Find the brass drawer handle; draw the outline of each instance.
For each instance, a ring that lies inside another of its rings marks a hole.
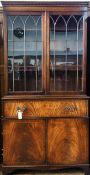
[[[28,110],[29,109],[25,106],[24,106],[21,108],[18,106],[16,109],[17,112],[20,111],[24,112]]]
[[[64,109],[65,112],[75,112],[77,109],[77,107],[75,106],[65,106]]]

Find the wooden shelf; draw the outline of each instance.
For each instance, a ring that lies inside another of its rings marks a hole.
[[[64,70],[73,71],[77,71],[77,66],[76,65],[66,66],[61,65],[59,66],[51,67],[50,65],[50,68],[51,72],[53,69],[53,72],[55,68],[55,71],[66,71]],[[78,70],[81,71],[82,70],[82,66],[78,66]]]

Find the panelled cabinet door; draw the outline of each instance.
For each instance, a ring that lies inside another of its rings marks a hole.
[[[48,121],[48,154],[47,152],[48,159],[48,163],[51,164],[62,164],[66,165],[71,164],[79,164],[88,163],[88,154],[89,156],[88,149],[88,121],[85,119],[54,119]]]
[[[4,136],[3,138],[4,154],[3,159],[4,165],[40,165],[38,164],[42,165],[44,163],[45,157],[45,125],[44,121],[40,120],[37,121],[35,120],[19,121],[15,120],[17,121],[12,120],[14,121],[5,121],[3,125],[3,132]]]

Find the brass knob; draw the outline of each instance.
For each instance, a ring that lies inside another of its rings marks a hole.
[[[16,108],[16,111],[20,111],[24,112],[27,111],[28,108],[25,106],[24,105],[21,109],[19,106]]]
[[[23,112],[27,111],[28,109],[25,105],[22,109]]]

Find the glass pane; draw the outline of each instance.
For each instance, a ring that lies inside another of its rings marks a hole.
[[[21,15],[20,18],[22,20],[23,24],[25,24],[28,18],[28,15]]]
[[[64,30],[65,32],[66,28],[66,27],[65,23],[66,25],[65,20],[63,17],[64,16],[58,16],[55,22],[55,29],[56,31],[60,30],[63,31]]]
[[[34,29],[36,28],[35,24],[35,20],[33,16],[28,16],[26,23],[26,27],[25,25],[26,29],[31,29],[29,30]]]
[[[37,18],[37,29],[39,30],[40,29],[41,31],[41,16],[37,16],[34,18]]]
[[[62,55],[57,55],[56,58],[56,65],[58,68],[59,69],[64,69],[66,64],[65,65],[66,59],[66,58],[65,54],[60,54]]]
[[[13,28],[15,29],[19,28],[24,29],[24,26],[22,18],[20,16],[16,16],[13,21]]]
[[[68,40],[67,43],[67,47],[68,45],[67,50],[67,66],[71,65],[70,66],[76,65],[77,61],[77,41],[75,40]]]
[[[9,81],[9,85],[11,86],[11,90],[9,86],[9,90],[11,91],[41,91],[42,89],[42,40],[41,21],[41,16],[35,16],[29,15],[31,16],[26,15],[24,16],[9,16],[8,19],[8,61]],[[12,82],[12,86],[10,85]],[[13,67],[14,65],[14,69]]]
[[[54,31],[54,21],[53,16],[54,15],[50,16],[50,31]]]
[[[12,41],[13,39],[13,30],[8,30],[8,41]]]
[[[42,91],[42,73],[41,66],[38,66],[37,71],[37,89],[38,91]]]
[[[27,86],[26,90],[29,91],[36,91],[36,68],[34,67],[26,67],[26,88]]]
[[[54,41],[54,30],[51,30],[50,33],[50,41]]]
[[[38,70],[40,70],[41,72],[42,66],[42,62],[41,55],[38,54],[37,58],[37,62]]]
[[[26,46],[25,44],[26,48],[25,50],[27,51],[25,52],[26,58],[26,66],[35,66],[36,62],[36,42],[26,42]]]
[[[24,51],[14,51],[13,55],[14,57],[14,65],[17,66],[15,65],[22,66],[24,65]]]
[[[78,51],[78,62],[79,66],[82,66],[83,56],[83,31],[82,30],[78,30],[78,46],[79,44]]]
[[[10,41],[8,42],[8,70],[10,71],[8,73],[11,73],[11,70],[13,69],[13,42]],[[11,77],[11,76],[10,76]],[[11,79],[11,78],[10,79]]]
[[[50,90],[53,91],[75,91],[80,90],[81,85],[82,81],[82,76],[81,78],[82,72],[82,67],[83,49],[83,32],[81,29],[83,25],[82,21],[82,16],[80,15],[71,15],[73,16],[65,15],[61,16],[57,15],[54,15],[50,16]]]
[[[80,41],[80,39],[78,42],[79,48],[78,50],[80,54],[81,51],[82,54],[83,48],[83,41]]]
[[[8,17],[8,30],[11,30],[12,28],[12,21],[11,17]]]
[[[15,71],[14,75],[14,79],[17,80],[23,80],[24,74],[24,67],[22,66],[23,67],[15,66],[14,67],[14,73]]]
[[[19,16],[15,16],[15,18],[14,18],[12,23],[13,25],[13,40],[19,42],[19,41],[23,41],[24,39],[24,26],[23,17]]]
[[[74,54],[74,52],[77,52],[77,41],[76,40],[72,40],[72,37],[71,40],[67,40],[67,54],[71,54],[70,53]]]
[[[55,49],[57,53],[56,54],[60,53],[58,54],[61,55],[63,51],[64,52],[66,49],[66,40],[65,39],[63,40],[59,39],[61,40],[55,42]]]
[[[66,24],[64,20],[63,16],[53,15],[50,18],[50,90],[53,91],[60,91],[65,90],[65,68],[66,52]]]
[[[30,41],[31,42],[32,41],[36,41],[36,30],[26,30],[25,33],[25,39],[26,41]]]
[[[26,90],[29,91],[38,91],[42,90],[42,69],[41,71],[42,64],[41,66],[42,60],[41,61],[42,57],[42,42],[37,42],[42,40],[41,37],[41,30],[38,29],[41,29],[41,17],[39,16],[33,16],[33,19],[34,23],[33,28],[31,25],[31,27],[26,25],[26,41],[25,45],[26,65],[27,66],[26,69]]]
[[[79,68],[78,75],[79,79],[78,77],[78,90],[81,91],[82,87],[82,72],[81,68]]]
[[[12,41],[8,41],[8,51],[13,51],[13,42]]]
[[[26,42],[25,45],[25,51],[30,51],[35,52],[36,50],[36,42]]]
[[[50,65],[53,70],[54,62],[54,52],[52,51],[50,51]]]
[[[82,65],[83,57],[82,53],[79,53],[78,58],[78,65],[82,70]]]
[[[81,16],[78,22],[78,29],[81,30],[83,29],[83,17]]]
[[[41,53],[42,51],[42,42],[37,42],[37,49],[38,53]]]
[[[76,16],[70,16],[67,22],[67,26],[68,30],[76,30],[77,28],[77,21],[75,17]]]
[[[41,30],[37,30],[37,36],[36,40],[38,41],[42,41],[42,35]]]
[[[17,42],[24,42],[24,30],[20,28],[16,28],[13,32],[13,40]]]
[[[73,91],[77,90],[77,72],[75,68],[75,71],[73,67],[71,68],[72,67],[69,68],[68,66],[67,73],[67,90],[69,91]],[[70,69],[71,69],[71,70],[70,71]]]
[[[64,91],[65,89],[65,72],[63,68],[60,70],[60,69],[58,66],[56,67],[51,68],[50,73],[50,91]]]
[[[54,91],[55,89],[55,69],[53,65],[51,65],[50,70],[50,91]]]
[[[65,78],[65,71],[63,67],[60,71],[60,68],[58,67],[57,66],[55,70],[57,71],[55,71],[56,77],[56,81],[55,85],[56,83],[55,90],[58,91],[64,91],[65,89],[65,83],[66,85]]]
[[[34,52],[26,52],[26,55],[25,60],[26,66],[35,66],[36,62],[36,56]]]
[[[70,19],[68,23],[67,36],[67,49],[66,47],[67,53],[67,68],[66,66],[67,75],[66,79],[67,83],[67,89],[65,90],[69,91],[73,91],[77,90],[77,21],[75,17],[74,16],[70,18],[68,19]],[[71,26],[72,25],[74,26]]]
[[[13,45],[14,49],[13,47],[14,51],[24,51],[24,43],[22,42],[13,42]]]
[[[23,80],[17,80],[13,81],[15,82],[14,87],[14,91],[24,91],[24,78],[23,76]]]
[[[13,72],[11,67],[8,67],[8,90],[11,91],[13,90]]]
[[[14,66],[14,90],[17,91],[24,91],[24,67]]]

